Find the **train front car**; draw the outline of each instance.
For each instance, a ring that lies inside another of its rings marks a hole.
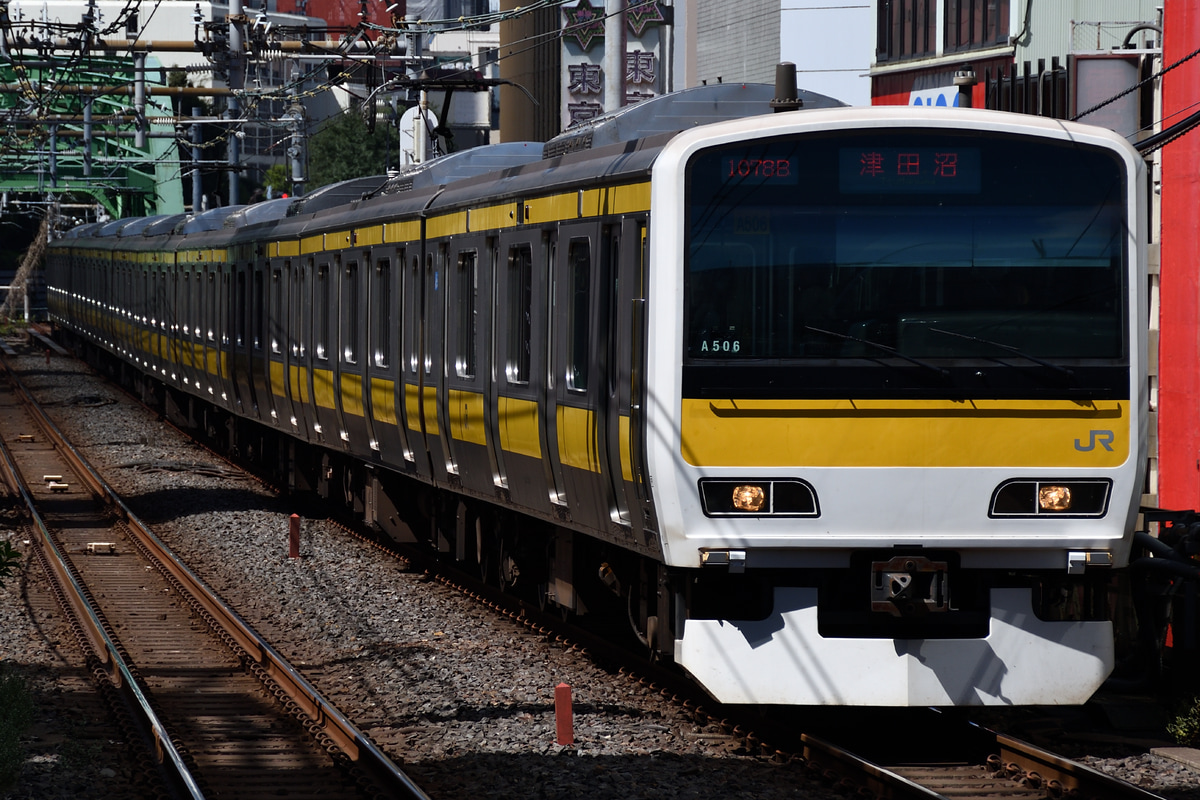
[[[1085,702],[1113,668],[1113,631],[1105,613],[1110,576],[1127,562],[1144,477],[1147,429],[1144,165],[1132,148],[1107,130],[983,110],[857,109],[782,113],[683,133],[666,147],[653,168],[647,413],[650,466],[666,562],[682,575],[675,659],[721,701],[744,703],[890,705],[1068,704]]]

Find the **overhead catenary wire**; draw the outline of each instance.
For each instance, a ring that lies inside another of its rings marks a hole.
[[[131,55],[140,43],[131,31],[140,1],[127,0],[125,7],[103,29],[96,24],[98,15],[88,15],[79,23],[31,19],[16,23],[4,16],[0,23],[0,40],[6,45],[4,53],[23,85],[23,94],[34,117],[43,114],[69,91],[72,72],[88,62],[92,42],[126,27],[126,39],[118,46]],[[203,144],[204,148],[217,147],[228,141],[239,127],[256,119],[261,101],[305,99],[336,88],[355,76],[349,66],[374,67],[375,54],[362,54],[349,50],[321,48],[309,40],[304,45],[345,66],[312,86],[315,70],[299,72],[282,87],[242,89],[237,96],[246,103],[236,117],[223,121],[224,134]],[[364,21],[346,31],[347,38],[374,33],[383,45],[392,37],[475,29],[505,22],[544,10],[564,7],[570,0],[536,0],[515,9],[455,19],[415,20],[389,27]],[[538,33],[507,43],[503,52],[498,49],[475,53],[444,62],[463,66],[442,74],[442,81],[468,77],[484,65],[515,57],[560,39],[571,32],[567,29]],[[56,66],[53,81],[35,86],[22,64],[21,52],[35,45],[42,59],[56,49],[55,34],[64,34],[64,40],[72,44],[70,55]],[[279,36],[291,33],[307,39],[308,29],[291,31],[288,26],[278,26],[271,37],[249,42],[248,54],[252,59],[278,47]],[[46,135],[31,128],[16,144],[11,136],[0,144],[0,154],[22,152],[30,143]],[[174,161],[179,175],[190,169],[190,162],[185,158],[174,160],[170,151],[142,159],[147,164]],[[219,63],[183,69],[188,73],[211,72],[219,68]],[[631,0],[619,14],[651,3],[655,0]],[[181,131],[174,136],[181,147],[194,145]],[[152,123],[168,123],[173,120],[156,115],[148,120]],[[597,14],[592,23],[601,23],[612,14]],[[190,125],[191,119],[175,119],[176,125]],[[151,16],[159,10],[162,0],[156,0]],[[396,81],[397,89],[406,81]],[[412,78],[414,86],[421,78]]]

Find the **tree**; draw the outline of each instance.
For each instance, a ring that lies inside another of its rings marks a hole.
[[[290,173],[287,167],[281,164],[274,164],[266,169],[264,173],[262,182],[264,187],[269,190],[272,197],[281,197],[286,193],[291,193]]]
[[[309,144],[309,166],[310,174],[306,185],[311,189],[354,178],[385,174],[391,138],[388,134],[389,128],[381,126],[371,133],[359,113],[350,111],[328,121],[321,131],[311,137]]]

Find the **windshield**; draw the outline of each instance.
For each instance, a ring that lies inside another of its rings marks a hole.
[[[1117,156],[1099,149],[1026,138],[911,130],[847,132],[741,143],[699,153],[688,166],[685,301],[685,364],[863,366],[862,361],[889,361],[889,369],[945,375],[985,362],[1044,368],[1066,365],[1119,365],[1127,362],[1125,182]]]

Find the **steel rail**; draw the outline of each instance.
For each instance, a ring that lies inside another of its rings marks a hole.
[[[1023,771],[1027,781],[1031,778],[1054,790],[1054,795],[1063,792],[1076,792],[1083,797],[1114,798],[1118,800],[1163,800],[1159,795],[1108,775],[1078,762],[1064,758],[1026,742],[1006,735],[989,731],[995,738],[1002,762],[1006,765],[1012,764]]]
[[[953,777],[953,768],[947,769],[937,756],[927,764],[907,759],[903,768],[886,766],[852,751],[853,745],[842,745],[811,734],[801,734],[801,757],[818,773],[848,790],[884,800],[931,800],[950,798],[995,797],[995,790],[985,780],[972,789],[975,778]],[[979,744],[992,754],[987,759],[988,770],[1028,792],[1049,798],[1085,797],[1100,800],[1165,800],[1162,796],[1026,742],[971,723],[960,739],[979,739]],[[955,787],[949,795],[922,783],[927,776],[935,786],[941,779],[948,779]],[[901,770],[921,769],[921,777],[899,774]]]
[[[73,463],[77,475],[121,517],[131,530],[169,573],[255,663],[342,751],[351,761],[366,772],[382,788],[401,791],[405,797],[421,800],[431,800],[402,770],[292,666],[231,608],[227,606],[205,582],[177,559],[169,547],[144,524],[66,438],[9,367],[9,374],[16,390],[20,393],[39,424],[67,459]]]
[[[204,795],[174,744],[166,727],[158,717],[133,675],[130,666],[121,655],[116,642],[109,636],[96,610],[88,600],[84,589],[72,571],[39,512],[33,497],[6,443],[0,438],[0,453],[6,473],[24,502],[34,527],[38,532],[43,552],[49,555],[47,561],[59,585],[71,590],[64,593],[76,620],[91,643],[94,653],[113,685],[128,701],[135,722],[154,747],[154,754],[176,795],[203,800]],[[15,386],[20,384],[5,361],[5,367]]]

